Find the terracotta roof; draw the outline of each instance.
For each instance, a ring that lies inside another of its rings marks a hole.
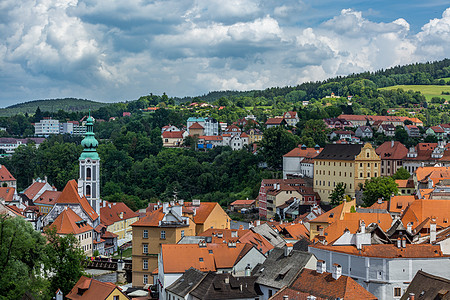
[[[270,297],[269,300],[285,300],[287,295],[288,299],[302,300],[308,300],[311,298],[307,298],[312,295],[315,296],[314,300],[327,300],[330,298],[325,298],[319,297],[310,293],[306,293],[295,290],[291,288],[285,287],[277,292],[274,296]]]
[[[131,226],[144,226],[157,227],[159,226],[159,222],[163,219],[164,215],[162,208],[157,209],[159,210],[149,211],[147,212],[145,216],[140,219],[132,224]]]
[[[65,296],[69,299],[96,300],[107,299],[112,292],[117,289],[123,294],[117,286],[112,283],[108,282],[101,282],[97,280],[83,276],[82,276],[75,285],[70,292],[70,293]],[[80,296],[80,291],[85,290]]]
[[[197,122],[193,123],[189,128],[190,129],[204,129],[204,127],[200,124]]]
[[[398,186],[398,188],[412,188],[416,187],[414,185],[414,181],[412,180],[395,180],[395,184],[396,182]]]
[[[241,130],[238,126],[234,125],[231,125],[227,127],[225,131],[226,132],[241,132]]]
[[[361,250],[359,250],[354,246],[343,246],[323,245],[319,243],[311,246],[312,247],[337,252],[349,254],[357,256],[375,257],[386,258],[421,258],[444,257],[440,245],[420,244],[406,244],[406,248],[399,248],[393,244],[385,244],[363,245]]]
[[[241,133],[240,137],[243,138],[245,138],[249,137],[247,133],[243,132],[244,133]]]
[[[250,205],[254,204],[256,200],[250,200],[246,199],[248,200],[237,200],[231,203],[230,205]]]
[[[291,224],[287,226],[284,227],[284,231],[285,230],[294,238],[299,239],[302,237],[310,238],[309,237],[309,231],[305,226],[305,225],[301,223],[296,223],[298,224]]]
[[[199,136],[198,138],[199,140],[202,139],[206,141],[222,141],[223,139],[223,137],[221,136]]]
[[[319,223],[331,223],[339,219],[340,219],[344,207],[344,203],[343,203],[328,211],[322,214],[316,218],[309,221],[312,223],[318,222]]]
[[[417,199],[411,203],[405,211],[401,219],[404,225],[413,222],[413,228],[424,221],[427,218],[435,218],[437,226],[441,227],[445,227],[449,226],[450,200],[426,199]],[[428,226],[425,228],[429,228],[429,224]]]
[[[5,202],[9,202],[13,201],[14,191],[15,193],[15,188],[11,187],[0,187],[0,198],[4,200]]]
[[[262,236],[259,234],[250,230],[250,231],[245,234],[241,237],[240,237],[238,242],[251,244],[261,252],[265,254],[274,248],[274,246]]]
[[[299,147],[295,148],[283,156],[284,157],[299,157],[310,158],[314,158],[324,149],[322,148],[317,149],[313,148],[310,148],[302,149],[302,147],[300,144]]]
[[[71,208],[67,208],[61,212],[55,220],[49,227],[51,228],[56,227],[57,233],[66,235],[69,234],[78,234],[94,230],[90,225],[75,213]]]
[[[23,193],[30,199],[33,199],[40,190],[45,186],[46,182],[35,182],[27,188]]]
[[[18,215],[23,216],[23,210],[14,205],[4,205],[8,208],[13,212]]]
[[[295,111],[287,111],[289,112],[285,112],[283,115],[283,118],[288,119],[296,118],[297,116],[297,112]],[[289,118],[285,116],[289,113],[290,117]]]
[[[62,192],[58,191],[56,191],[46,190],[40,197],[33,202],[36,204],[41,204],[52,205],[56,203],[58,198]]]
[[[217,207],[221,208],[219,204],[215,202],[202,202],[199,204],[201,205],[196,207],[196,213],[193,219],[196,224],[203,224],[207,219],[216,206]],[[191,202],[184,202],[184,206],[187,208],[194,208],[194,207]]]
[[[113,238],[118,237],[118,235],[108,231],[107,231],[102,235],[100,236],[103,238]]]
[[[333,278],[331,273],[326,272],[322,273],[317,273],[316,270],[306,269],[305,267],[300,274],[290,287],[291,289],[312,294],[321,297],[328,299],[365,299],[376,300],[377,298],[372,294],[351,278],[347,276],[341,275],[337,280]]]
[[[388,211],[389,203],[389,201],[383,201],[381,203],[375,202],[371,207],[370,205],[369,209],[379,209]]]
[[[418,181],[420,182],[429,178],[433,179],[432,180],[435,185],[439,180],[445,179],[449,179],[450,177],[450,167],[418,167],[415,172],[417,180]]]
[[[431,129],[436,133],[443,133],[445,132],[441,127],[437,126],[431,126],[430,129]]]
[[[105,200],[106,206],[100,208],[100,218],[102,223],[108,226],[113,224],[116,222],[132,218],[138,217],[138,214],[134,212],[124,203],[120,202],[114,203],[110,203]],[[122,218],[120,217],[122,212]]]
[[[74,180],[70,180],[66,185],[62,192],[57,199],[57,204],[80,204],[83,209],[89,216],[93,221],[99,217],[87,200],[84,196],[80,197],[78,193],[78,183]]]
[[[375,150],[382,160],[399,160],[404,158],[407,156],[408,150],[403,144],[397,141],[393,142],[389,141],[385,142],[381,145]]]
[[[284,122],[286,121],[282,118],[268,118],[265,124],[268,125],[280,125]]]
[[[183,138],[183,132],[181,131],[165,131],[162,133],[162,137],[165,138]]]
[[[9,171],[4,165],[0,165],[0,182],[7,181],[14,181],[16,180]]]
[[[212,271],[216,271],[216,268],[214,259],[214,255],[210,254],[206,247],[200,247],[196,244],[161,244],[161,253],[163,261],[164,273],[183,273],[191,267],[193,267],[203,272]],[[183,252],[183,256],[179,254]]]

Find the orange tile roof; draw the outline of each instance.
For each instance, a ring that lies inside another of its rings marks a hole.
[[[240,244],[241,243],[245,243],[253,245],[256,248],[261,252],[265,254],[274,248],[274,246],[262,236],[259,234],[250,230],[249,232],[248,232],[239,239]]]
[[[311,223],[331,223],[339,219],[340,218],[343,211],[344,205],[344,203],[343,203],[339,205],[327,212],[326,212],[314,219],[310,220]]]
[[[196,213],[194,217],[194,222],[197,224],[203,224],[207,219],[213,210],[216,206],[220,206],[218,203],[214,202],[202,202],[201,201],[200,206],[196,207]],[[192,208],[195,206],[192,206],[192,202],[184,202],[184,206],[188,208],[190,207]]]
[[[0,165],[0,182],[7,181],[14,181],[16,180],[9,171],[4,165]]]
[[[305,225],[301,223],[296,223],[298,224],[289,224],[289,225],[284,227],[284,231],[285,230],[294,238],[300,239],[300,238],[304,237],[309,239],[309,231],[305,226]]]
[[[108,282],[101,282],[97,280],[83,276],[81,277],[72,289],[69,294],[65,295],[69,299],[96,300],[100,300],[107,299],[112,292],[117,289],[121,291],[117,286],[112,283]],[[83,294],[79,296],[79,289],[83,289],[85,290]]]
[[[416,200],[416,199],[414,195],[407,195],[403,196],[393,196],[389,201],[389,207],[388,211],[392,213],[394,212],[396,213],[400,213],[405,210],[407,206]]]
[[[56,203],[58,201],[56,201],[62,192],[58,191],[56,191],[46,190],[40,197],[33,202],[36,204],[43,204],[52,205]]]
[[[361,250],[359,250],[354,246],[343,246],[323,245],[319,243],[310,247],[354,255],[359,256],[389,258],[421,258],[442,257],[447,256],[442,253],[440,245],[423,244],[406,244],[406,248],[399,248],[393,244],[385,244],[363,245]]]
[[[407,156],[408,150],[403,144],[397,141],[393,142],[393,146],[391,141],[386,141],[388,142],[385,142],[381,145],[375,150],[382,160],[399,160],[404,158]]]
[[[414,188],[414,181],[412,180],[395,180],[395,182],[398,186],[398,188]]]
[[[162,137],[165,138],[183,138],[183,132],[181,131],[175,131],[173,132],[169,131],[165,131],[162,133]]]
[[[348,276],[342,275],[336,280],[332,277],[332,273],[325,272],[323,273],[319,273],[314,270],[304,268],[300,274],[290,287],[291,289],[311,294],[315,296],[323,297],[327,299],[356,299],[361,300],[365,299],[376,300],[377,298],[354,280]]]
[[[216,271],[216,269],[222,269],[231,268],[249,251],[254,247],[248,244],[237,243],[235,247],[230,247],[225,243],[216,244],[212,243],[208,243],[205,247],[201,247],[197,244],[163,244],[161,251],[163,259],[164,273],[184,273],[188,268],[193,267],[203,272],[210,271]],[[183,256],[179,254],[183,252]]]
[[[193,123],[189,128],[190,129],[204,129],[204,127],[200,124],[197,122]]]
[[[159,226],[159,222],[163,219],[164,215],[162,208],[152,211],[148,211],[145,216],[140,219],[132,224],[131,226],[140,226],[157,227]]]
[[[437,226],[443,227],[447,227],[449,225],[448,221],[450,214],[450,200],[426,199],[417,199],[410,204],[405,211],[401,219],[404,225],[413,222],[413,228],[424,221],[427,218],[435,218]],[[427,228],[429,228],[429,224]]]
[[[33,199],[40,190],[45,186],[46,182],[35,182],[27,188],[24,192],[24,193],[29,199]]]
[[[278,291],[275,295],[268,299],[271,300],[285,300],[287,295],[288,299],[302,300],[308,300],[311,298],[307,298],[312,294],[310,293],[306,293],[302,292],[286,287],[284,287],[284,288]],[[313,299],[320,300],[327,300],[330,298],[323,298],[312,295],[316,297]]]
[[[246,199],[248,200],[237,200],[231,203],[230,205],[251,205],[255,203],[255,200],[250,200]]]
[[[58,234],[62,234],[66,235],[69,234],[78,234],[94,230],[91,226],[81,219],[71,208],[67,208],[61,212],[55,220],[49,227],[51,228],[55,227]]]
[[[9,202],[13,201],[14,191],[15,193],[15,188],[11,187],[0,187],[0,197],[2,200],[3,198],[5,202]]]
[[[282,118],[281,117],[277,118],[268,118],[265,124],[268,125],[279,125],[283,123],[284,120],[284,122],[286,121]]]
[[[369,207],[369,209],[375,209],[388,210],[389,203],[387,202],[389,201],[382,201],[382,203],[375,202],[374,204]]]
[[[222,141],[223,139],[223,137],[221,136],[199,136],[198,138],[199,140],[202,139],[206,141]]]
[[[284,157],[298,157],[313,158],[317,156],[323,149],[323,148],[318,149],[312,148],[310,148],[302,149],[300,144],[297,148],[295,148],[283,156]]]
[[[125,203],[120,202],[114,203],[110,203],[105,200],[106,206],[100,208],[100,218],[102,223],[108,226],[113,224],[116,222],[132,218],[138,217],[139,215],[131,210]],[[122,212],[122,219],[120,216]]]
[[[388,213],[362,213],[356,212],[354,213],[345,213],[342,220],[337,220],[330,225],[324,229],[324,233],[326,240],[330,243],[334,241],[340,237],[344,232],[347,228],[351,233],[356,233],[358,230],[360,225],[360,221],[365,221],[366,226],[372,223],[376,223],[379,227],[385,231],[389,229],[392,223],[392,216]]]
[[[85,197],[80,197],[78,193],[78,186],[76,180],[69,180],[62,192],[59,196],[56,202],[60,204],[80,204],[85,212],[89,215],[89,216],[93,221],[99,217],[93,209]]]
[[[23,210],[14,205],[4,205],[8,208],[13,212],[18,215],[23,217]]]

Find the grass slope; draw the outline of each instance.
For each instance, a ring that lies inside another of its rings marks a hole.
[[[4,108],[0,109],[0,116],[10,116],[22,113],[34,114],[38,106],[42,112],[47,111],[52,112],[56,112],[61,109],[65,111],[70,112],[93,110],[99,109],[101,107],[109,105],[111,103],[104,103],[81,99],[71,98],[63,98],[65,99],[60,99],[38,100],[17,104]]]
[[[406,91],[410,90],[417,91],[421,92],[426,98],[427,100],[431,100],[431,98],[436,97],[445,98],[445,99],[450,101],[450,95],[444,95],[440,94],[444,91],[445,92],[450,92],[450,86],[448,85],[395,85],[397,86],[393,86],[382,88],[379,89],[384,90],[389,90],[402,89]]]

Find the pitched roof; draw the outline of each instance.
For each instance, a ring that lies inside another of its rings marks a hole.
[[[430,129],[434,131],[436,133],[444,133],[445,131],[439,126],[431,126]]]
[[[211,213],[216,207],[220,207],[219,203],[213,202],[202,202],[201,201],[200,206],[194,206],[193,207],[192,202],[184,202],[184,206],[189,209],[190,207],[191,209],[195,207],[196,212],[194,218],[193,218],[195,223],[198,224],[202,224],[207,220]]]
[[[120,202],[114,203],[110,203],[105,200],[106,206],[100,208],[100,215],[102,223],[108,226],[113,224],[116,222],[133,218],[140,216],[131,210],[125,203]]]
[[[206,300],[211,299],[223,300],[226,299],[253,299],[258,298],[259,293],[255,289],[255,277],[248,276],[244,277],[235,277],[229,274],[216,274],[209,272],[206,276],[190,294],[196,299]]]
[[[159,209],[152,211],[148,211],[145,216],[141,218],[137,221],[132,224],[131,226],[141,226],[158,227],[159,225],[159,221],[163,220],[164,214],[161,207]]]
[[[363,245],[361,250],[359,250],[354,246],[345,246],[323,245],[319,243],[309,246],[312,247],[330,251],[349,254],[358,256],[386,258],[424,258],[449,257],[442,253],[440,245],[422,244],[406,244],[406,248],[399,248],[393,244],[385,244]]]
[[[385,142],[381,145],[375,150],[378,155],[379,155],[381,159],[385,159],[398,160],[405,158],[407,156],[408,150],[403,144],[397,141],[391,142],[393,141],[389,141]]]
[[[250,205],[254,204],[256,200],[252,200],[246,199],[248,200],[236,200],[229,205]]]
[[[5,202],[9,202],[13,201],[13,197],[15,192],[15,188],[11,187],[0,187],[0,198],[4,200]]]
[[[49,227],[51,228],[55,227],[58,234],[65,234],[63,235],[72,234],[78,234],[86,232],[93,230],[93,228],[85,221],[80,217],[69,207],[62,211],[55,220]]]
[[[270,253],[266,260],[261,264],[254,268],[252,275],[259,276],[256,281],[258,284],[280,289],[289,284],[296,278],[298,274],[306,265],[313,256],[311,253],[296,250],[292,250],[290,254],[286,256],[283,248],[274,248]]]
[[[416,187],[414,185],[414,181],[412,180],[395,180],[395,182],[398,186],[398,188],[412,188]]]
[[[202,233],[198,234],[198,236],[207,237],[212,237],[211,241],[213,242],[211,243],[222,243],[225,241],[227,242],[232,241],[236,242],[237,241],[243,236],[249,232],[251,232],[250,230],[238,229],[219,229],[209,228]]]
[[[283,156],[284,157],[299,157],[310,158],[314,158],[324,149],[322,148],[317,149],[313,148],[305,148],[300,145],[298,146],[300,147],[295,148]]]
[[[14,181],[16,180],[9,171],[4,165],[0,165],[0,182],[7,181]]]
[[[193,123],[189,128],[190,129],[204,129],[204,127],[200,124],[197,122]]]
[[[69,299],[96,300],[107,299],[110,294],[116,289],[121,290],[117,286],[112,283],[108,282],[101,282],[97,280],[83,276],[81,277],[72,289],[69,294],[65,295]],[[80,290],[84,291],[81,295],[79,294]]]
[[[268,125],[282,125],[280,124],[287,122],[282,118],[268,118],[265,124]]]
[[[33,183],[23,192],[29,199],[33,199],[36,195],[46,184],[46,182],[39,182],[37,181]]]
[[[363,146],[362,144],[327,144],[321,152],[321,153],[314,158],[316,159],[339,160],[354,160],[356,156],[360,153]]]
[[[433,275],[419,270],[414,277],[412,281],[403,295],[401,300],[409,300],[410,292],[416,295],[417,299],[433,299],[450,300],[450,281],[449,279]]]
[[[291,237],[298,239],[302,238],[303,237],[309,238],[309,231],[305,226],[305,225],[301,223],[296,223],[298,224],[291,224],[287,226],[285,226],[283,230],[285,230],[289,233]]]
[[[277,247],[281,247],[285,245],[286,244],[284,240],[280,235],[278,232],[277,232],[266,223],[257,226],[250,229],[254,232],[257,233],[266,239],[272,246]]]
[[[294,281],[290,287],[291,289],[312,294],[315,296],[319,296],[328,299],[366,299],[375,300],[378,299],[350,277],[342,275],[337,279],[333,278],[331,273],[326,272],[320,273],[316,272],[316,270],[307,269],[303,269],[298,278]]]
[[[339,219],[340,219],[344,209],[345,203],[341,203],[341,204],[330,210],[311,220],[309,221],[311,222],[316,223],[331,223]]]
[[[328,298],[324,298],[313,295],[310,293],[306,293],[295,290],[291,288],[285,287],[277,292],[274,296],[268,299],[271,300],[285,300],[287,295],[288,299],[302,300],[308,300],[312,299],[307,297],[311,296],[315,296],[314,300],[328,300]]]
[[[62,192],[59,196],[56,201],[59,204],[80,204],[83,210],[87,213],[89,217],[93,220],[97,219],[99,217],[95,211],[91,206],[85,197],[80,197],[78,193],[78,183],[74,180],[69,180]]]
[[[165,131],[162,133],[162,137],[165,138],[183,138],[183,132],[181,131]]]
[[[419,224],[423,222],[427,218],[435,218],[436,223],[438,227],[447,227],[449,224],[450,200],[430,199],[417,199],[410,204],[407,208],[403,214],[402,219],[403,224],[407,224],[413,222],[413,227],[415,227]],[[429,228],[429,223],[428,225],[424,228]]]
[[[199,136],[198,138],[199,140],[202,139],[206,141],[222,141],[223,139],[223,137],[221,136]]]
[[[252,245],[257,249],[264,254],[266,254],[266,253],[274,248],[274,246],[262,236],[259,234],[250,230],[249,231],[239,238],[239,242],[243,243],[247,243]]]
[[[55,191],[47,190],[39,196],[40,197],[33,202],[36,204],[41,204],[52,205],[56,203],[58,198],[62,192],[58,191]]]
[[[167,291],[177,295],[183,298],[188,294],[205,278],[206,274],[192,267],[191,267],[179,278],[176,281],[166,288]]]

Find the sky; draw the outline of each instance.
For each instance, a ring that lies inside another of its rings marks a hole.
[[[160,95],[164,92],[170,97],[196,96],[219,90],[248,90],[299,84],[304,82],[418,62],[439,60],[450,57],[450,5],[448,1],[386,0],[361,1],[299,0],[276,1],[272,0],[121,0],[107,1],[85,0],[1,0],[0,5],[0,107],[31,100],[72,97],[107,102],[133,100],[151,93]]]

